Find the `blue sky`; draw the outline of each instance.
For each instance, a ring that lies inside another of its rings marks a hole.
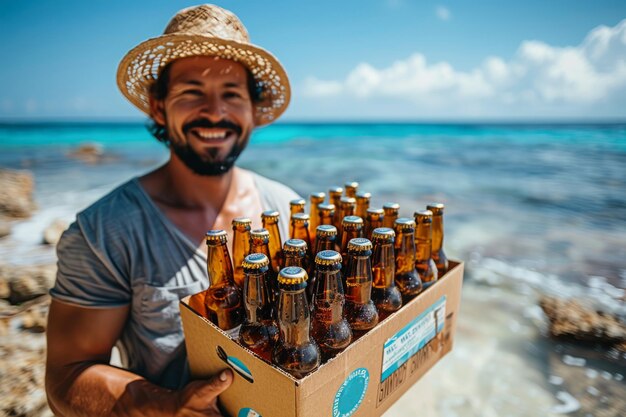
[[[367,0],[300,2],[302,1],[221,1],[217,4],[235,12],[245,24],[254,43],[268,49],[281,60],[290,75],[293,91],[292,103],[283,120],[453,120],[626,119],[626,1],[529,0],[524,2],[485,1]],[[118,62],[129,49],[146,39],[159,35],[174,12],[197,2],[177,1],[123,1],[111,0],[69,1],[0,0],[0,56],[4,57],[0,70],[0,119],[34,119],[141,120],[143,116],[122,97],[114,82]]]

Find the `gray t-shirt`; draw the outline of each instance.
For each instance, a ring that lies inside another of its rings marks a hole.
[[[59,301],[92,308],[105,308],[130,305],[129,317],[118,344],[123,365],[129,370],[163,387],[176,388],[187,382],[186,355],[178,302],[181,298],[205,290],[209,285],[206,268],[206,257],[159,209],[141,186],[138,179],[134,178],[116,189],[77,215],[76,220],[63,235],[57,247],[58,269],[56,284],[50,291],[51,296]],[[294,191],[279,183],[258,175],[254,174],[264,210],[275,209],[281,214],[279,223],[282,240],[288,238],[289,201],[299,197]]]

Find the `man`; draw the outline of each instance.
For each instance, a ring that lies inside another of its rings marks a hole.
[[[51,409],[59,416],[156,415],[220,416],[215,398],[232,383],[233,373],[228,369],[212,380],[187,383],[186,360],[178,304],[180,298],[207,289],[205,231],[211,229],[231,230],[231,219],[242,216],[251,218],[254,226],[260,226],[260,212],[276,208],[282,216],[281,230],[285,238],[290,200],[298,196],[287,187],[233,165],[247,144],[253,128],[274,121],[287,107],[290,95],[288,79],[279,62],[269,53],[249,43],[246,30],[235,15],[214,5],[203,5],[180,11],[171,21],[162,36],[144,42],[128,53],[118,68],[118,85],[125,97],[152,118],[154,135],[170,147],[170,159],[165,165],[140,178],[130,180],[82,212],[64,234],[58,246],[58,274],[49,315],[46,388]],[[109,366],[111,350],[117,342],[125,369]]]

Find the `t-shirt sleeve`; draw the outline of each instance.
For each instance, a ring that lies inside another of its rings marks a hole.
[[[107,257],[96,247],[87,240],[78,223],[74,222],[63,234],[57,246],[58,266],[56,281],[49,294],[56,300],[87,307],[113,307],[126,305],[130,303],[132,294],[129,282],[122,277],[112,265],[108,265]]]

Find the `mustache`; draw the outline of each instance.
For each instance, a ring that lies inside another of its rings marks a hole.
[[[227,120],[221,120],[216,123],[214,123],[206,119],[197,119],[183,125],[182,129],[183,133],[187,134],[191,129],[196,128],[218,128],[229,129],[235,131],[239,136],[242,132],[242,128],[237,124],[231,121]]]

